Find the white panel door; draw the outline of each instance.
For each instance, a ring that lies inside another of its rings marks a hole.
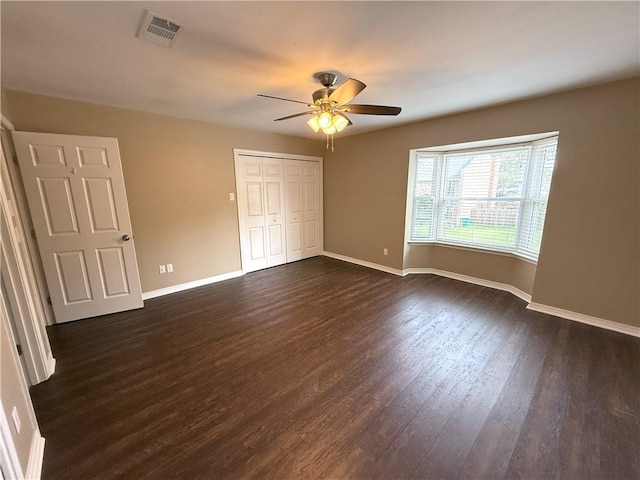
[[[265,219],[262,158],[249,156],[239,158],[236,164],[237,187],[242,269],[245,273],[268,267],[265,229]]]
[[[319,163],[314,161],[298,160],[285,160],[286,199],[287,213],[287,261],[294,261],[322,254],[320,192],[321,185],[319,171]]]
[[[303,220],[304,216],[303,205],[303,198],[302,167],[304,162],[296,160],[285,160],[284,165],[285,165],[286,215],[287,239],[287,261],[292,262],[303,258]]]
[[[320,196],[319,163],[311,161],[301,161],[302,177],[303,221],[304,222],[303,233],[303,258],[306,258],[322,254],[321,241],[321,231]]]
[[[143,303],[117,138],[111,138],[20,132],[12,132],[25,189],[57,323],[143,307]]]
[[[267,266],[274,266],[286,263],[286,253],[285,214],[283,161],[279,159],[268,159],[264,158],[262,162],[263,170],[263,185],[264,193],[266,248]]]

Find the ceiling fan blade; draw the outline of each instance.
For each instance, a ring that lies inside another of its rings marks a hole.
[[[286,101],[303,104],[311,107],[313,104],[307,102],[294,100],[269,95],[261,94],[257,94],[257,96],[268,98],[281,100]]]
[[[278,121],[285,120],[302,116],[309,114],[313,114],[317,112],[315,110],[311,110],[311,111],[304,112],[287,116],[275,119],[274,121]]]
[[[354,114],[384,115],[398,115],[401,111],[401,107],[384,106],[376,105],[343,105],[341,108],[346,112]]]
[[[353,99],[357,95],[367,86],[364,83],[358,80],[352,78],[348,78],[332,92],[329,96],[329,100],[334,101],[341,105],[346,103]]]

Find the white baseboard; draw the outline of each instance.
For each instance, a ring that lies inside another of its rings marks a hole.
[[[179,292],[198,287],[215,283],[233,278],[235,278],[243,275],[242,271],[239,270],[198,280],[175,285],[147,292],[143,292],[142,295],[143,300],[150,299],[170,294]]]
[[[527,302],[531,302],[531,295],[511,285],[457,273],[431,268],[408,268],[403,271],[405,275],[410,274],[433,274],[461,281],[500,290],[508,292]]]
[[[533,302],[526,307],[531,310],[586,324],[610,330],[637,337],[640,337],[640,327],[636,327],[607,320],[571,311]]]
[[[433,268],[410,268],[399,270],[389,267],[330,252],[324,252],[325,256],[332,258],[402,276],[413,274],[433,274],[508,292],[520,298],[528,303],[528,309],[566,319],[606,329],[633,336],[640,337],[640,328],[603,319],[546,305],[531,302],[531,295],[511,285]]]
[[[56,360],[53,356],[51,356],[47,359],[46,363],[45,367],[46,367],[47,378],[51,377],[55,372]]]
[[[350,257],[335,253],[331,252],[324,251],[322,255],[332,258],[344,261],[366,267],[389,273],[400,276],[404,275],[403,271],[386,266]]]
[[[37,428],[33,434],[30,451],[29,458],[25,475],[25,480],[39,480],[41,477],[44,455],[45,439],[41,436],[40,432]]]

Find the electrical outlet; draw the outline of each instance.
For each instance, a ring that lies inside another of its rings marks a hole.
[[[387,256],[388,254],[388,250],[387,248],[383,248],[383,255]]]
[[[166,267],[167,273],[173,273],[174,270],[173,265],[174,264],[167,264]]]
[[[229,193],[229,199],[231,202],[235,201],[235,194],[233,193]]]
[[[161,274],[165,274],[166,272],[166,265],[162,264],[164,265],[159,265],[159,273]]]

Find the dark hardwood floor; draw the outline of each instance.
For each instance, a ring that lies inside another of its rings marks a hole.
[[[217,478],[327,479],[416,478],[638,479],[640,475],[640,339],[526,310],[526,304],[511,294],[431,275],[414,275],[403,278],[321,257],[249,274],[221,283],[147,301],[144,309],[50,327],[49,332],[58,370],[50,380],[31,389],[42,433],[46,440],[43,479],[146,478],[212,479]]]

